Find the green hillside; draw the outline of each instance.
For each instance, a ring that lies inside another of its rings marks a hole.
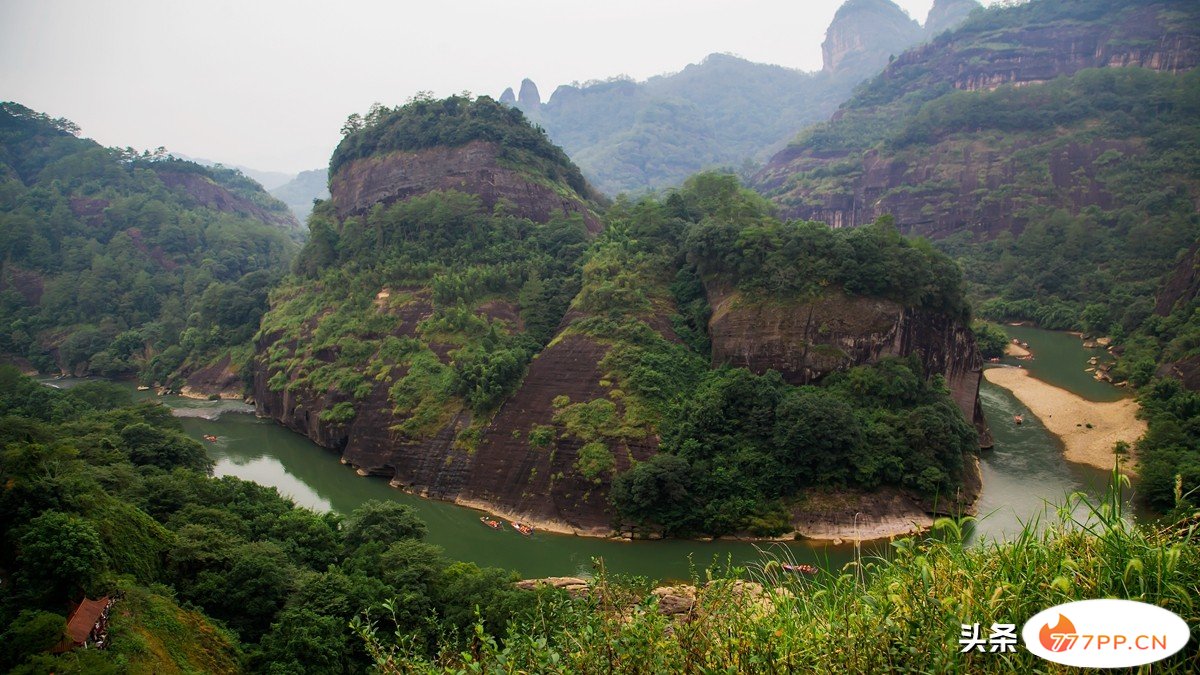
[[[207,168],[159,154],[106,148],[75,135],[79,132],[69,121],[52,119],[14,103],[0,107],[0,353],[44,372],[91,373],[111,376],[138,375],[142,380],[168,382],[182,369],[199,365],[250,339],[265,305],[267,288],[278,278],[295,250],[298,226],[286,207],[239,173],[229,169]]]

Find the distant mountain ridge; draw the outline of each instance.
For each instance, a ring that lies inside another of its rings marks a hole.
[[[520,108],[577,162],[590,181],[604,193],[638,192],[676,185],[695,172],[717,166],[743,170],[781,148],[799,129],[829,116],[863,78],[878,71],[894,55],[968,16],[979,4],[973,0],[936,0],[924,28],[889,0],[847,0],[828,28],[823,50],[826,65],[821,72],[810,73],[780,66],[754,63],[732,55],[713,54],[679,72],[636,82],[626,78],[558,87],[544,103],[533,81],[523,80],[519,96],[509,87],[499,101]]]
[[[787,216],[825,221],[836,227],[866,224],[883,214],[894,214],[900,228],[931,236],[946,236],[966,226],[997,232],[1023,222],[1016,208],[982,204],[982,188],[995,189],[1024,170],[1017,165],[1005,176],[989,175],[999,169],[987,151],[993,140],[973,148],[973,159],[960,154],[952,158],[937,153],[911,157],[912,152],[952,139],[950,131],[936,127],[934,100],[959,110],[975,99],[964,92],[988,92],[1004,85],[1025,87],[1093,68],[1135,66],[1171,73],[1183,72],[1200,64],[1200,9],[1191,2],[1117,2],[1074,0],[1052,3],[1045,0],[1007,9],[996,9],[976,16],[957,30],[898,56],[882,73],[865,84],[828,122],[814,126],[773,157],[752,183],[778,203]],[[1104,198],[1095,185],[1072,175],[1106,150],[1133,152],[1136,148],[1095,146],[1067,152],[1052,179],[1059,191],[1048,199],[1064,199],[1076,193],[1071,185],[1092,196],[1071,202],[1076,210]],[[965,133],[987,129],[993,116],[981,108]],[[1046,106],[1048,116],[1061,105],[1057,100],[1033,103]],[[946,164],[950,161],[968,168],[953,174]]]

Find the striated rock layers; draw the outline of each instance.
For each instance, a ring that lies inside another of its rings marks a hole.
[[[397,151],[354,160],[339,168],[330,181],[330,193],[339,217],[363,214],[376,204],[387,204],[436,190],[456,190],[480,196],[488,209],[503,201],[511,205],[515,214],[543,223],[557,214],[580,214],[591,232],[600,231],[600,220],[578,196],[535,179],[523,172],[505,165],[495,144],[478,140],[458,147],[439,146],[416,151]]]
[[[940,139],[882,151],[871,129],[894,127],[917,109],[907,110],[904,96],[928,100],[947,87],[962,91],[991,91],[1003,85],[1019,87],[1042,83],[1089,68],[1138,67],[1172,73],[1184,72],[1200,65],[1200,12],[1194,3],[1167,0],[1131,3],[1105,17],[1100,6],[1087,20],[1072,16],[1049,22],[1022,19],[1021,12],[1045,11],[1046,1],[1011,9],[1004,21],[997,10],[899,56],[828,122],[828,129],[795,143],[776,154],[754,180],[754,187],[778,203],[784,217],[824,221],[835,227],[857,227],[890,213],[903,231],[938,238],[968,228],[987,236],[1024,227],[1023,208],[1045,204],[1077,213],[1088,206],[1112,208],[1112,198],[1097,175],[1105,169],[1105,158],[1146,153],[1136,139],[1054,143],[1054,129],[1034,137],[996,133]],[[1047,165],[1049,176],[1030,174],[1030,156]],[[829,136],[850,139],[830,144]]]
[[[270,373],[260,358],[254,371],[253,394],[258,413],[306,436],[319,445],[340,453],[342,462],[356,467],[362,474],[389,476],[393,485],[418,495],[483,508],[502,516],[523,520],[545,530],[602,536],[612,531],[606,481],[587,480],[575,468],[583,442],[567,433],[557,415],[564,405],[605,399],[615,386],[601,364],[611,347],[606,341],[569,329],[574,316],[568,315],[557,338],[534,358],[520,387],[481,428],[477,445],[467,450],[455,439],[473,423],[472,414],[460,408],[444,419],[436,432],[415,440],[396,430],[406,419],[394,413],[386,382],[376,383],[364,399],[355,403],[356,415],[345,425],[323,419],[322,413],[351,398],[347,395],[304,388],[271,388]],[[388,311],[398,312],[402,321],[395,337],[416,337],[416,325],[434,313],[426,290],[416,289],[388,289],[413,293],[414,299]],[[611,448],[616,473],[628,469],[632,461],[647,459],[657,448],[657,439],[648,429],[643,437],[618,439]],[[507,303],[493,302],[488,309],[495,319],[517,314]],[[258,339],[258,353],[278,347],[279,334],[265,334]],[[443,362],[449,362],[449,346],[435,344],[430,346]],[[548,442],[534,442],[533,435],[549,431]],[[306,326],[300,341],[316,327],[319,319]],[[318,360],[333,361],[335,354],[317,354]],[[392,374],[399,379],[407,372],[402,368]]]
[[[983,365],[971,331],[962,323],[943,313],[907,308],[893,301],[862,297],[851,297],[839,292],[830,292],[811,302],[756,301],[719,285],[709,283],[707,290],[713,312],[709,322],[713,363],[745,367],[759,373],[774,369],[792,384],[807,384],[827,374],[891,356],[917,355],[927,374],[943,374],[953,397],[965,417],[977,427],[982,447],[990,447],[991,439],[978,397]]]

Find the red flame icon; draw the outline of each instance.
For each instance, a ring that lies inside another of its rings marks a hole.
[[[1064,651],[1070,647],[1074,641],[1065,639],[1067,635],[1072,635],[1076,633],[1076,629],[1072,622],[1063,615],[1059,613],[1059,619],[1056,625],[1052,627],[1047,624],[1042,627],[1039,633],[1039,639],[1042,646],[1049,651],[1059,652]]]

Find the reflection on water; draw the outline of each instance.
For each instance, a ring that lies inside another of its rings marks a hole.
[[[714,564],[746,564],[762,562],[760,547],[805,563],[837,567],[852,559],[852,547],[812,546],[797,542],[759,545],[729,541],[702,542],[684,541],[626,542],[540,533],[526,539],[510,528],[494,531],[479,523],[479,511],[408,495],[390,487],[382,477],[359,477],[354,470],[339,463],[336,455],[269,421],[242,414],[225,414],[216,419],[192,417],[181,420],[187,433],[197,438],[214,434],[219,440],[205,444],[216,463],[216,475],[231,475],[275,487],[304,507],[348,513],[369,499],[388,499],[412,505],[429,527],[428,541],[442,547],[450,558],[516,570],[525,576],[591,575],[594,558],[603,558],[608,571],[657,578],[685,579],[691,575],[693,563],[699,570]],[[167,402],[173,405],[176,399],[168,397]]]
[[[216,463],[216,476],[230,475],[274,487],[303,506],[347,514],[369,499],[395,500],[412,506],[429,527],[428,541],[442,547],[450,558],[516,570],[526,577],[591,574],[594,560],[602,557],[609,571],[658,579],[684,579],[715,563],[753,564],[762,562],[764,552],[824,567],[839,567],[853,558],[853,548],[790,542],[786,544],[682,541],[626,542],[539,533],[526,539],[509,528],[493,531],[479,522],[479,512],[442,502],[420,499],[391,488],[382,477],[360,478],[352,468],[340,464],[336,455],[267,420],[254,418],[251,406],[229,401],[200,401],[171,397],[158,398],[175,408],[187,433],[199,440],[206,435],[217,436],[216,442],[203,442]],[[983,492],[979,504],[980,521],[969,529],[973,541],[1011,537],[1023,524],[1045,516],[1047,505],[1062,505],[1071,492],[1104,493],[1108,472],[1065,462],[1058,441],[1030,414],[1020,427],[1012,423],[1013,414],[1027,411],[1004,389],[985,383],[980,395],[997,444],[982,455]],[[1111,400],[1115,389],[1078,376],[1091,353],[1083,350],[1078,338],[1025,328],[1012,332],[1030,343],[1039,359],[1028,365],[1033,373],[1066,388],[1083,387],[1092,400]],[[886,543],[863,546],[863,554],[880,553]]]

